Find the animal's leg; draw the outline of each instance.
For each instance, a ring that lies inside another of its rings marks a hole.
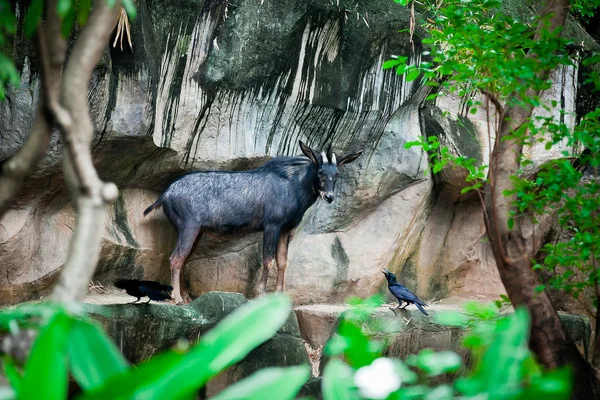
[[[407,306],[411,304],[409,302],[405,302],[407,303],[403,306],[405,307],[397,307],[400,309],[404,309],[402,310],[406,309]]]
[[[151,300],[150,297],[148,301],[143,303],[144,304],[146,304],[150,303]]]
[[[173,297],[176,303],[181,304],[185,302],[182,294],[187,295],[187,291],[183,288],[183,294],[181,285],[182,279],[182,270],[186,261],[194,246],[197,238],[200,232],[200,228],[191,228],[187,227],[178,231],[177,245],[170,257],[171,281],[171,285],[173,288]]]
[[[285,282],[285,274],[287,266],[288,247],[291,235],[290,232],[282,232],[279,237],[276,257],[278,269],[276,287],[276,291],[280,292],[284,292]]]
[[[395,315],[397,315],[396,310],[401,308],[401,307],[403,301],[399,299],[398,300],[399,304],[398,306],[394,308],[395,307],[389,307],[390,310],[394,312]]]
[[[140,301],[140,297],[137,297],[137,300],[134,301],[128,304],[135,304]]]
[[[263,239],[263,261],[262,259],[263,266],[260,280],[255,280],[254,291],[256,296],[265,295],[270,268],[276,264],[276,257],[277,245],[281,231],[277,228],[265,228]]]

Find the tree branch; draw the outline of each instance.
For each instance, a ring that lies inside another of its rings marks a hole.
[[[114,184],[101,182],[94,166],[91,153],[91,146],[94,130],[89,113],[87,99],[88,88],[93,72],[107,45],[119,11],[119,2],[111,7],[107,5],[105,0],[97,0],[89,20],[74,47],[64,72],[60,102],[52,112],[59,126],[65,145],[64,167],[65,179],[78,212],[76,226],[66,262],[52,296],[54,300],[62,302],[81,301],[87,292],[88,283],[94,273],[100,254],[107,204],[118,197],[118,189]]]
[[[496,96],[490,92],[486,90],[481,88],[480,90],[494,105],[496,109],[497,115],[501,116],[500,117],[499,120],[502,120],[502,117],[504,113],[504,108],[503,106]]]

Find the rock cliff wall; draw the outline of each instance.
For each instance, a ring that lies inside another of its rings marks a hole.
[[[169,280],[168,259],[177,235],[160,210],[143,219],[142,212],[181,172],[203,169],[247,169],[258,165],[272,155],[299,155],[298,139],[318,148],[332,143],[337,153],[365,148],[364,155],[343,170],[337,188],[339,196],[333,204],[316,203],[305,216],[290,245],[287,290],[298,304],[339,302],[351,295],[365,296],[381,290],[383,283],[382,266],[394,271],[422,297],[430,299],[452,295],[495,297],[503,291],[487,241],[478,199],[459,196],[462,183],[457,172],[449,169],[434,178],[429,172],[426,155],[418,148],[404,149],[404,143],[434,134],[458,153],[477,157],[482,162],[487,162],[490,141],[481,114],[467,115],[463,99],[446,98],[435,103],[425,101],[427,88],[381,68],[381,63],[392,55],[407,55],[413,63],[422,55],[419,31],[410,44],[408,33],[397,33],[408,24],[409,11],[390,0],[351,1],[193,0],[186,1],[142,0],[136,2],[139,14],[132,26],[133,49],[109,48],[99,66],[90,85],[89,101],[97,132],[93,151],[101,178],[117,183],[123,194],[111,209],[95,281],[106,283],[118,276]],[[42,296],[54,281],[65,258],[75,219],[60,173],[61,140],[55,134],[49,154],[25,188],[12,210],[0,221],[0,303],[11,303]],[[203,238],[187,264],[187,278],[195,295],[212,290],[245,292],[260,264],[261,234],[228,241]],[[13,154],[26,139],[37,101],[39,76],[30,44],[19,34],[14,44],[17,63],[22,72],[22,84],[0,104],[0,162]],[[568,111],[577,112],[578,68],[556,71],[555,86],[545,95],[562,101]],[[538,164],[558,155],[534,147],[529,155]],[[571,22],[571,32],[591,47],[598,45]]]

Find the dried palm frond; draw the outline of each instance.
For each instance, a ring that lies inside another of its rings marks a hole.
[[[120,37],[120,49],[123,50],[122,42],[126,31],[128,42],[130,46],[131,50],[133,50],[130,32],[130,25],[127,14],[124,8],[121,7],[117,20],[115,24],[117,30],[113,44],[115,48]]]

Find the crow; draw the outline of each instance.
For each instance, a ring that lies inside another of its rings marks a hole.
[[[398,299],[399,303],[398,308],[390,308],[396,315],[395,309],[404,309],[411,303],[415,305],[424,315],[428,316],[428,314],[423,307],[429,306],[417,297],[417,296],[404,286],[397,282],[395,275],[386,269],[384,267],[383,272],[386,277],[388,284],[388,288],[391,293]],[[403,302],[407,303],[401,308]]]
[[[118,288],[125,289],[127,294],[137,298],[137,300],[129,304],[134,304],[140,301],[140,297],[149,297],[149,300],[145,304],[149,303],[151,300],[160,301],[171,299],[170,292],[174,289],[170,286],[153,281],[132,279],[121,279],[114,282],[114,285]]]

